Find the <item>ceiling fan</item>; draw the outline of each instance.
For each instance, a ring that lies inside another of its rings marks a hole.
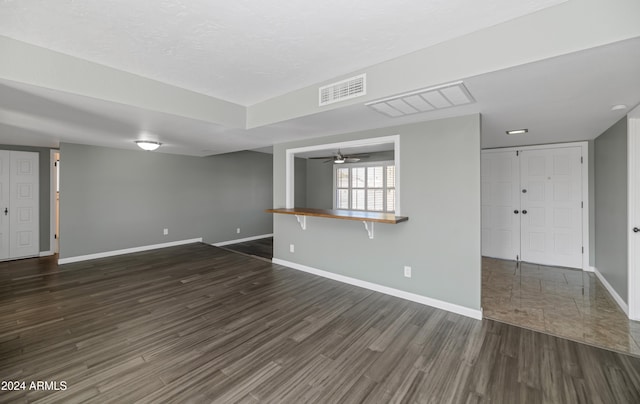
[[[350,154],[348,155],[342,154],[340,150],[339,150],[330,156],[314,157],[310,157],[310,159],[325,159],[324,163],[332,162],[335,164],[350,163],[354,163],[359,161],[363,158],[368,158],[370,154],[362,153]]]

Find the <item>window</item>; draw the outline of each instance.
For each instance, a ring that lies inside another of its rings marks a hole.
[[[334,165],[334,209],[340,209],[386,212],[395,212],[395,165],[392,161],[341,165]]]

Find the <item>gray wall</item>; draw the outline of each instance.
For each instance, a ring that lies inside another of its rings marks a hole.
[[[595,266],[625,302],[628,302],[628,261],[627,228],[628,224],[627,205],[627,122],[626,117],[619,121],[601,135],[595,139],[595,167]]]
[[[374,240],[369,239],[361,222],[308,217],[306,230],[302,230],[294,218],[288,215],[274,215],[274,257],[455,304],[476,310],[480,309],[481,266],[480,237],[480,119],[479,114],[414,124],[385,128],[284,144],[274,145],[274,207],[285,207],[285,150],[288,148],[400,134],[400,151],[402,214],[409,217],[409,221],[395,225],[376,224]],[[410,279],[403,277],[403,265],[412,266],[414,276]],[[289,253],[289,244],[295,244],[295,253]]]
[[[307,165],[306,176],[306,207],[322,209],[333,209],[333,164],[324,162],[323,160],[313,160],[309,159],[305,161]]]
[[[212,243],[272,233],[272,215],[265,213],[264,209],[270,208],[272,199],[272,156],[264,153],[242,152],[201,158],[140,151],[130,151],[100,147],[63,143],[61,147],[60,212],[60,258],[64,258],[135,247],[201,237],[208,243]],[[168,236],[163,236],[163,228],[169,228]],[[235,234],[239,226],[241,233]]]
[[[302,207],[307,207],[306,181],[307,173],[307,168],[306,159],[300,158],[295,158],[294,163],[294,169],[295,191],[294,198],[295,206]]]
[[[51,203],[50,186],[51,164],[50,149],[37,147],[8,145],[0,145],[0,149],[5,150],[22,151],[35,152],[39,153],[39,234],[40,232],[39,248],[41,252],[50,251],[50,217]]]

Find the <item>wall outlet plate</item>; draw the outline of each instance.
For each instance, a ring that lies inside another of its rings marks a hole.
[[[294,253],[295,249],[295,248],[294,244],[290,244],[290,253]]]
[[[168,228],[164,228],[163,233],[163,235],[168,235]]]
[[[412,274],[412,270],[410,266],[404,266],[404,276],[408,278],[411,278]]]
[[[236,231],[237,234],[240,234],[240,228],[237,228]]]

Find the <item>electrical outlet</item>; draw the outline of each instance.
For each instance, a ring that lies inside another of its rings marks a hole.
[[[240,228],[237,228],[236,231],[237,234],[240,234]]]
[[[412,270],[410,266],[404,266],[404,276],[408,278],[411,278],[412,274]]]
[[[294,244],[290,244],[290,253],[294,253],[295,249],[295,248]]]
[[[168,235],[168,228],[164,228],[163,233],[163,235]]]

